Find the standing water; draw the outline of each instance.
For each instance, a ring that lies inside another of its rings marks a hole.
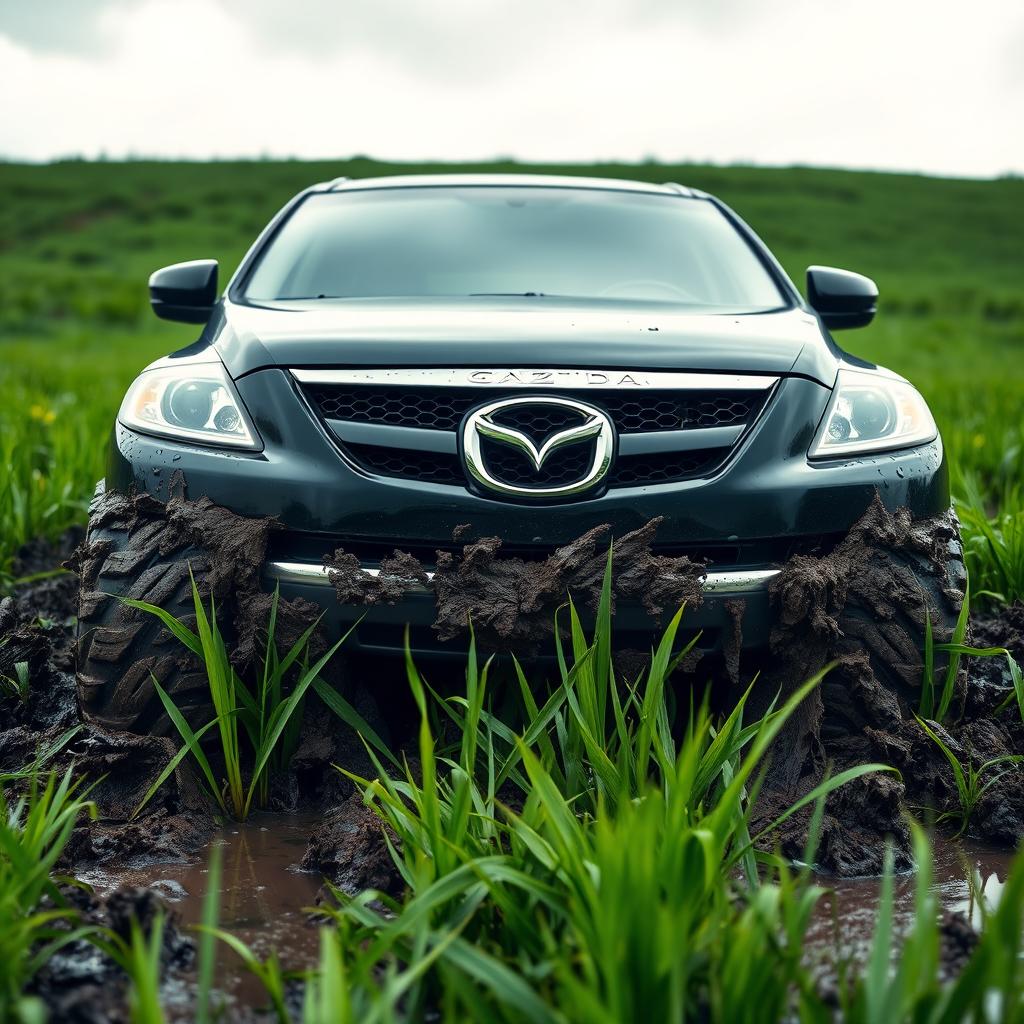
[[[321,819],[315,814],[257,814],[244,824],[234,823],[216,832],[197,862],[148,865],[115,875],[98,872],[82,874],[82,880],[91,884],[101,897],[121,887],[142,886],[156,890],[179,917],[182,928],[200,923],[209,879],[209,852],[216,845],[222,850],[219,927],[238,937],[262,960],[275,950],[284,970],[304,970],[317,962],[318,936],[306,913],[322,884],[322,877],[299,868],[310,835]],[[219,944],[215,986],[234,1004],[258,1008],[267,1002],[261,983],[245,970],[240,959],[223,944]],[[186,1003],[186,988],[163,991],[169,1013]]]
[[[310,835],[321,819],[316,814],[264,815],[219,830],[194,864],[155,864],[115,875],[98,872],[82,876],[103,896],[122,886],[146,886],[158,891],[187,926],[200,923],[209,876],[208,857],[212,846],[222,847],[223,869],[220,890],[220,927],[239,937],[262,960],[275,950],[284,970],[301,971],[316,964],[319,938],[306,913],[322,884],[321,876],[299,868]],[[807,937],[807,950],[814,958],[865,960],[873,934],[878,906],[880,883],[878,877],[849,879],[820,875],[815,880],[829,891],[820,903]],[[980,923],[982,902],[990,908],[998,901],[1013,854],[972,840],[950,840],[934,836],[934,887],[941,909],[961,913],[977,928]],[[218,952],[217,989],[236,1007],[262,1007],[267,998],[259,982],[246,972],[238,956],[221,944]],[[894,933],[904,934],[913,922],[915,876],[910,872],[894,879]],[[170,1014],[189,1006],[185,984],[165,986],[164,997]]]

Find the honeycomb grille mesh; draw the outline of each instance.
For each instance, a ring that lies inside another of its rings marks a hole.
[[[590,468],[593,456],[593,442],[571,445],[552,452],[538,472],[526,454],[508,446],[485,441],[482,446],[482,453],[489,471],[496,479],[512,485],[535,487],[554,487],[572,484],[584,477]]]
[[[454,431],[468,411],[486,399],[521,396],[522,392],[488,389],[486,394],[474,389],[417,387],[393,388],[359,385],[320,385],[307,385],[306,393],[324,418],[344,421]],[[641,397],[634,393],[568,394],[606,410],[620,433],[630,433],[738,425],[748,423],[763,405],[764,392],[728,391],[712,394],[702,391],[648,391]]]

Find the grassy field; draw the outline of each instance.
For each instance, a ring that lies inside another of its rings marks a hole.
[[[168,163],[63,163],[45,166],[0,165],[0,465],[0,574],[9,572],[12,554],[23,541],[40,534],[54,535],[82,518],[94,482],[101,474],[105,437],[126,385],[146,362],[193,339],[194,328],[157,322],[148,311],[145,282],[152,269],[178,260],[214,256],[228,274],[270,215],[302,186],[336,176],[451,169],[451,165],[403,166],[360,159],[336,162]],[[1013,598],[1024,593],[1024,507],[1019,490],[1024,464],[1024,248],[1024,180],[971,181],[827,170],[657,165],[564,167],[466,164],[456,169],[552,171],[679,181],[714,192],[733,205],[764,238],[799,283],[809,263],[833,264],[864,272],[878,280],[882,296],[880,316],[870,328],[840,336],[851,351],[890,366],[913,379],[929,399],[953,456],[956,486],[972,540],[975,589]]]

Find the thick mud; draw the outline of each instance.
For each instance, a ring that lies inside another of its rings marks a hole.
[[[74,639],[79,580],[69,572],[33,580],[0,601],[0,675],[13,677],[26,664],[30,682],[25,699],[0,691],[0,771],[21,769],[46,749],[52,766],[99,781],[91,792],[99,816],[79,823],[66,850],[62,869],[94,881],[97,894],[79,899],[85,917],[110,924],[130,913],[151,915],[154,892],[191,922],[203,888],[203,852],[211,841],[228,845],[254,874],[236,886],[259,904],[223,923],[280,947],[294,940],[297,959],[309,955],[307,924],[297,907],[314,902],[324,879],[351,893],[370,887],[398,895],[402,888],[375,820],[332,764],[371,774],[362,748],[319,701],[307,701],[299,745],[289,770],[272,778],[272,810],[312,812],[314,819],[284,817],[229,832],[219,831],[186,760],[139,817],[133,813],[179,743],[167,737],[105,729],[83,720],[76,701]],[[845,938],[854,943],[859,917],[868,918],[873,883],[835,881],[879,874],[886,838],[895,843],[897,869],[912,869],[906,813],[931,817],[959,806],[949,764],[916,721],[923,666],[919,640],[927,613],[938,643],[949,638],[964,595],[955,520],[945,517],[916,522],[875,502],[843,542],[817,556],[795,556],[775,579],[770,594],[776,625],[761,665],[742,649],[744,606],[733,604],[716,693],[734,694],[760,669],[749,714],[757,715],[831,662],[835,666],[785,729],[768,766],[753,823],[756,830],[831,773],[872,760],[892,766],[900,773],[868,775],[840,789],[828,802],[816,861],[836,889]],[[375,576],[362,572],[353,556],[338,550],[324,558],[339,601],[370,604],[396,601],[413,586],[434,588],[437,631],[441,639],[464,633],[470,621],[482,645],[529,655],[550,644],[554,611],[569,592],[581,608],[596,608],[607,557],[608,527],[598,527],[537,563],[503,555],[498,538],[471,539],[467,526],[457,531],[458,552],[439,552],[433,577],[409,554],[396,551]],[[196,580],[228,615],[233,657],[242,672],[261,651],[270,598],[260,588],[260,572],[273,522],[244,519],[204,501],[188,501],[178,490],[165,505],[146,497],[103,496],[94,513],[92,538],[71,555],[83,536],[70,532],[57,546],[31,545],[15,571],[25,576],[52,569],[65,559],[81,573],[85,609],[106,599],[94,589],[99,565],[110,566],[113,545],[103,530],[125,530],[147,552],[197,551]],[[964,658],[956,681],[952,714],[939,734],[961,760],[975,763],[1024,750],[1024,727],[1003,660]],[[613,598],[641,603],[653,617],[700,602],[704,563],[652,553],[657,520],[614,541]],[[116,975],[84,947],[70,950],[38,983],[48,1002],[69,1020],[121,1020]],[[1012,850],[1024,835],[1024,775],[1012,765],[976,808],[968,827],[975,840]],[[981,645],[1004,645],[1024,661],[1024,606],[974,618],[971,638]],[[762,844],[798,860],[804,851],[808,814],[794,816]],[[278,642],[285,648],[319,612],[302,602],[281,603]],[[168,977],[187,987],[191,943],[174,926],[168,930]],[[973,931],[954,915],[945,928],[949,963],[969,953]],[[346,693],[385,735],[390,723],[353,677]],[[964,848],[1001,879],[999,855],[977,845]],[[713,670],[684,665],[678,686],[702,685]],[[81,989],[94,992],[99,1016],[86,1016]],[[941,894],[951,912],[967,913],[952,889]],[[264,872],[286,871],[294,886],[264,881]],[[391,722],[396,747],[407,738],[407,723]],[[645,655],[626,651],[632,678]],[[230,981],[229,996],[248,1000]],[[287,916],[272,887],[290,904]],[[947,883],[959,878],[950,861]]]
[[[28,993],[41,997],[47,1007],[51,1021],[73,1024],[128,1024],[130,1017],[127,998],[128,980],[123,971],[107,956],[90,943],[80,940],[63,946],[32,979]],[[164,918],[160,959],[162,978],[173,979],[190,970],[195,960],[195,943],[181,930],[178,916],[171,912],[157,891],[145,886],[120,886],[101,896],[94,891],[71,885],[62,887],[62,895],[79,913],[83,924],[108,928],[125,941],[130,941],[133,921],[137,921],[146,936],[150,935],[158,915]]]
[[[949,640],[962,604],[965,583],[954,516],[912,522],[906,511],[888,512],[878,499],[836,549],[819,557],[795,556],[772,583],[771,596],[776,622],[771,639],[771,658],[758,689],[763,697],[785,696],[809,676],[834,662],[823,683],[790,722],[776,746],[787,754],[772,760],[759,808],[759,821],[764,823],[830,773],[868,762],[888,763],[901,774],[868,776],[840,789],[828,802],[818,859],[824,868],[844,876],[879,874],[885,837],[895,840],[898,868],[911,868],[907,811],[954,812],[960,807],[948,761],[916,721],[924,666],[921,645],[926,615],[930,617],[936,643]],[[1008,674],[993,663],[965,657],[956,673],[950,718],[939,733],[961,761],[979,765],[992,757],[1024,752],[1024,727]],[[1024,834],[1024,799],[1020,769],[1006,765],[1006,774],[990,789],[972,817],[969,829],[977,837],[1015,847]],[[797,858],[804,847],[808,815],[796,816],[766,842]],[[988,636],[999,632],[1002,626],[990,622],[973,627]],[[947,663],[936,657],[936,674],[940,688]],[[1012,626],[1020,611],[1010,608],[1005,615]]]
[[[951,841],[936,833],[933,837],[934,860],[932,890],[936,898],[941,916],[941,938],[940,961],[945,976],[952,977],[963,967],[977,943],[984,916],[998,905],[1013,859],[1013,853],[1001,847],[975,839]],[[816,911],[808,935],[807,950],[813,956],[832,964],[848,961],[861,966],[866,962],[876,924],[881,888],[877,878],[842,878],[821,874],[816,879],[827,891]],[[897,940],[906,934],[914,922],[915,876],[908,872],[894,879],[893,929]]]
[[[570,595],[581,608],[597,609],[607,562],[611,528],[600,524],[539,562],[501,555],[502,539],[492,536],[466,542],[459,553],[439,550],[432,580],[415,556],[398,551],[381,563],[379,576],[364,572],[355,557],[340,548],[323,560],[341,603],[396,603],[414,586],[432,588],[436,599],[435,629],[443,642],[464,634],[471,621],[478,641],[487,647],[531,653],[550,643],[555,610]],[[612,599],[627,598],[641,604],[651,617],[659,620],[667,608],[673,613],[682,603],[697,607],[702,601],[701,582],[706,573],[705,562],[653,554],[651,544],[662,520],[658,518],[613,541]],[[456,528],[452,539],[461,543],[471,529],[464,524]]]
[[[203,903],[210,884],[209,859],[214,847],[220,850],[219,926],[241,939],[260,959],[276,953],[285,971],[301,971],[317,963],[318,936],[310,911],[315,906],[322,883],[321,875],[302,866],[306,849],[320,816],[314,812],[291,814],[256,814],[245,824],[216,829],[205,846],[188,862],[155,863],[117,872],[100,867],[79,874],[80,879],[90,885],[99,901],[113,901],[123,890],[150,892],[167,909],[178,932],[192,939],[192,927],[202,922]],[[259,981],[246,971],[239,958],[224,946],[219,946],[216,976],[217,1000],[224,1005],[228,1020],[234,1020],[264,1006],[267,998]],[[193,1021],[194,955],[168,965],[162,991],[163,1002],[170,1020]]]
[[[324,897],[322,878],[353,892],[368,886],[393,890],[394,873],[385,867],[374,850],[384,846],[366,835],[366,809],[353,799],[321,818],[310,812],[287,815],[258,815],[246,825],[218,829],[190,863],[157,863],[121,872],[96,867],[79,875],[94,891],[73,896],[88,920],[128,929],[132,913],[148,924],[158,906],[168,918],[161,996],[169,1021],[194,1020],[195,948],[191,927],[201,922],[203,903],[209,884],[209,857],[214,846],[221,852],[220,923],[263,958],[275,950],[284,969],[297,972],[315,965],[317,957],[316,906]],[[1013,856],[1006,850],[974,840],[951,842],[935,837],[934,891],[941,914],[941,968],[948,978],[960,971],[976,945],[983,912],[997,906]],[[865,965],[877,918],[879,883],[877,878],[846,879],[819,873],[815,879],[826,891],[812,919],[803,955],[815,972],[822,992],[835,987],[838,964]],[[83,945],[56,959],[37,981],[37,990],[65,1016],[56,1019],[79,1021],[123,1021],[124,979],[112,965]],[[231,950],[219,948],[215,993],[230,1020],[262,1020],[267,996]],[[906,873],[894,881],[893,928],[898,942],[914,921],[915,879]],[[290,995],[297,1006],[301,995],[297,986]]]

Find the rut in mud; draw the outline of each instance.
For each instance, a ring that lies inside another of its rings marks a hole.
[[[878,874],[885,838],[895,839],[898,867],[910,867],[905,811],[909,808],[953,809],[957,800],[948,764],[914,719],[921,679],[921,651],[908,638],[922,629],[926,611],[944,608],[946,621],[959,610],[964,580],[948,572],[949,554],[959,542],[952,517],[913,522],[905,511],[890,512],[877,500],[845,539],[830,552],[792,558],[770,588],[776,623],[768,657],[758,663],[742,648],[743,602],[734,604],[716,692],[734,698],[760,669],[749,712],[756,715],[831,661],[837,664],[779,739],[757,807],[755,828],[817,784],[825,773],[873,760],[894,766],[902,775],[869,775],[839,790],[828,801],[818,857],[823,869],[845,876]],[[102,780],[93,792],[99,820],[81,822],[67,848],[63,868],[80,871],[101,865],[109,875],[151,863],[191,860],[209,839],[215,825],[186,760],[136,819],[132,814],[178,745],[176,738],[106,728],[81,718],[76,701],[73,651],[78,579],[68,574],[26,585],[0,603],[0,674],[12,675],[19,663],[27,664],[31,683],[26,700],[0,696],[0,770],[20,768],[77,726],[50,764]],[[99,591],[101,571],[131,572],[134,557],[152,559],[146,585],[157,586],[172,561],[186,552],[202,594],[214,595],[232,641],[233,659],[243,673],[259,657],[270,598],[260,587],[260,571],[274,522],[245,519],[202,500],[189,502],[179,490],[165,505],[145,496],[104,495],[97,504],[89,539],[72,532],[56,547],[33,545],[16,570],[27,575],[66,559],[81,573],[85,617],[103,608],[105,640],[115,652],[122,638],[135,638],[144,619]],[[472,620],[480,644],[529,657],[550,645],[555,609],[569,593],[580,607],[595,608],[607,559],[610,529],[600,525],[538,563],[503,555],[498,538],[468,539],[468,526],[456,532],[461,551],[440,552],[432,574],[410,554],[397,551],[371,576],[342,550],[324,556],[339,601],[369,604],[397,601],[411,586],[434,588],[438,636],[458,637]],[[312,834],[301,865],[353,893],[367,886],[398,894],[401,886],[375,820],[332,764],[372,774],[360,743],[317,702],[310,702],[292,765],[272,779],[272,809],[312,808],[322,821]],[[995,714],[1013,690],[1000,661],[964,659],[955,694],[956,721],[940,734],[963,761],[1024,752],[1024,728],[1015,707]],[[652,553],[657,519],[613,542],[613,598],[641,603],[654,618],[700,602],[704,563]],[[1024,798],[1020,772],[1013,767],[984,797],[971,822],[974,833],[1012,847],[1024,836]],[[1004,645],[1024,660],[1024,609],[1012,606],[998,618],[974,621],[974,640]],[[304,601],[282,601],[279,616],[281,646],[300,634],[320,611]],[[378,714],[372,699],[357,697],[359,678],[334,677],[383,733],[392,725],[396,746],[409,739],[410,731]],[[793,817],[764,844],[799,858],[805,841],[807,814]],[[185,677],[198,666],[163,636],[148,668],[172,663]],[[679,686],[702,686],[714,668],[691,661],[681,667]],[[125,556],[102,531],[121,531],[132,540]],[[76,997],[46,978],[55,1004]],[[316,638],[314,651],[326,650],[327,637]],[[109,903],[88,912],[110,916]]]

